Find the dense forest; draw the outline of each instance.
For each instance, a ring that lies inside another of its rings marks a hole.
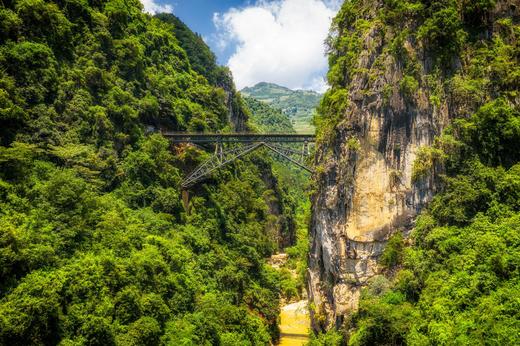
[[[295,233],[294,216],[296,206],[272,170],[272,160],[263,153],[253,154],[220,171],[191,191],[189,205],[183,206],[179,184],[183,176],[208,156],[196,147],[173,147],[160,134],[154,133],[158,128],[176,131],[228,131],[247,127],[247,109],[235,89],[228,69],[217,66],[214,57],[202,40],[172,15],[154,17],[144,14],[139,0],[57,0],[3,0],[0,9],[0,345],[159,345],[266,345],[278,337],[277,323],[282,277],[264,262],[279,247],[279,239]]]
[[[396,92],[408,99],[407,110],[416,108],[413,97],[427,90],[434,117],[437,106],[448,103],[451,123],[436,139],[433,145],[421,148],[414,163],[412,180],[416,183],[433,178],[441,190],[417,220],[409,238],[398,230],[388,243],[380,259],[381,273],[372,278],[362,292],[358,311],[344,320],[337,332],[333,330],[312,341],[317,345],[347,344],[352,345],[516,345],[520,343],[520,168],[520,104],[519,100],[520,72],[520,19],[518,2],[486,0],[482,1],[411,1],[401,0],[377,2],[380,6],[365,6],[361,0],[346,1],[334,21],[328,43],[330,68],[328,79],[331,87],[322,101],[317,119],[319,141],[334,141],[334,131],[353,96],[347,93],[358,60],[363,59],[364,49],[361,38],[373,32],[381,32],[389,54],[406,76],[400,81],[399,91],[386,86],[387,101]],[[366,72],[366,78],[374,78],[380,67],[392,60],[374,62],[374,69]],[[414,54],[412,44],[424,48],[425,55]],[[370,97],[372,90],[364,90],[366,97]]]

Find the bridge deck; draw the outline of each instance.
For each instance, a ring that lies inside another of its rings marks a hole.
[[[256,142],[287,143],[306,143],[315,141],[315,135],[313,134],[276,133],[265,134],[251,133],[227,133],[223,134],[207,133],[192,133],[162,132],[162,135],[168,138],[173,142],[178,143],[184,143],[188,142],[195,143],[248,143]]]

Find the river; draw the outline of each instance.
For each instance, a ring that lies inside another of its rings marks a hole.
[[[283,306],[281,310],[281,320],[280,324],[281,336],[279,346],[298,346],[305,345],[309,340],[310,319],[306,299],[298,302]]]

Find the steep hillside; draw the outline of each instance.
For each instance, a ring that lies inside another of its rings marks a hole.
[[[250,112],[250,121],[260,132],[283,133],[291,133],[295,132],[292,124],[290,118],[279,109],[271,107],[271,106],[252,97],[245,97],[244,100]]]
[[[172,14],[163,13],[155,16],[162,21],[173,25],[173,29],[180,46],[186,51],[188,59],[192,68],[207,79],[210,84],[222,88],[225,93],[225,100],[228,110],[228,119],[234,126],[234,130],[239,131],[247,130],[246,120],[247,116],[244,111],[245,108],[240,95],[236,90],[230,70],[226,67],[218,65],[214,54],[200,36],[192,31],[178,18]]]
[[[272,107],[282,110],[284,114],[288,115],[291,119],[294,127],[297,132],[304,133],[313,133],[315,128],[311,125],[315,110],[319,103],[322,96],[314,91],[304,90],[292,90],[275,84],[262,82],[253,87],[245,88],[240,92],[246,96],[251,97],[268,104]]]
[[[336,18],[328,40],[330,69],[328,79],[331,86],[320,105],[318,118],[317,187],[313,200],[308,288],[312,303],[314,329],[342,328],[344,337],[351,345],[400,344],[426,345],[447,343],[482,344],[485,339],[501,344],[518,344],[518,315],[513,298],[519,294],[518,278],[519,270],[518,215],[519,158],[515,143],[520,143],[519,110],[520,5],[512,0],[468,2],[464,1],[369,1],[354,0],[345,2]],[[416,216],[429,205],[424,217],[416,221]],[[334,335],[324,337],[337,341]]]
[[[210,49],[204,41],[201,36],[195,33],[175,15],[167,13],[156,14],[155,17],[166,23],[172,24],[175,36],[178,41],[180,46],[184,49],[190,62],[192,69],[201,75],[205,76],[208,81],[213,85],[217,84],[219,77],[219,72],[225,68],[217,65],[215,54]]]
[[[212,80],[204,68],[206,61],[191,56],[189,39],[195,35],[183,27],[184,36],[169,22],[143,14],[139,0],[77,1],[14,0],[1,2],[0,20],[0,345],[81,345],[236,344],[265,345],[277,338],[280,285],[280,275],[267,266],[264,259],[277,250],[279,239],[291,238],[294,206],[271,171],[271,161],[262,154],[251,155],[218,172],[190,192],[189,207],[183,207],[179,185],[184,175],[208,156],[195,147],[170,145],[160,134],[146,134],[157,127],[175,131],[222,131],[245,128],[247,114],[227,72],[222,80]],[[191,46],[202,44],[198,39]]]

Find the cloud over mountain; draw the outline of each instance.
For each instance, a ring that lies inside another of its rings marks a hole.
[[[173,7],[170,5],[163,5],[159,4],[153,0],[141,0],[142,3],[144,7],[144,11],[153,14],[165,12],[169,13],[173,12]]]
[[[228,61],[228,65],[233,73],[238,87],[251,86],[262,81],[272,82],[292,88],[302,88],[318,90],[322,91],[326,87],[323,76],[327,68],[324,42],[327,36],[331,20],[335,14],[338,6],[338,1],[304,0],[276,0],[274,1],[259,1],[253,5],[237,9],[233,8],[224,13],[215,13],[214,20],[219,32],[220,44],[224,47],[230,44],[236,44],[236,49]]]

